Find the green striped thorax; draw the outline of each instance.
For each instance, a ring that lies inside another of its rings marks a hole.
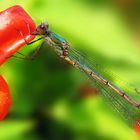
[[[50,32],[50,35],[48,35],[52,41],[56,44],[61,48],[62,52],[63,55],[66,56],[68,55],[69,44],[68,43],[65,39],[58,35],[53,32]]]
[[[67,48],[65,47],[68,46],[68,43],[65,39],[53,32],[50,32],[50,36],[49,36],[53,42],[65,48],[63,48],[63,49]]]

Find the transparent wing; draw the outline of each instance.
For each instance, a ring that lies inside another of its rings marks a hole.
[[[122,97],[113,90],[104,84],[96,80],[86,73],[89,77],[91,80],[94,87],[96,87],[101,95],[113,109],[114,110],[120,114],[128,124],[132,126],[137,123],[139,126],[139,122],[137,121],[139,118],[140,113],[140,109],[134,106],[130,103],[124,98]],[[68,57],[74,62],[75,62],[81,66],[79,67],[87,67],[91,69],[95,74],[96,72],[98,76],[102,76],[102,72],[100,75],[101,69],[98,73],[98,67],[96,63],[94,63],[94,61],[86,59],[76,50],[72,48],[70,48],[68,54],[67,58]],[[53,44],[53,43],[46,39],[45,42],[55,50],[58,56],[59,56],[62,58],[65,58],[60,56],[63,56],[62,55],[62,49],[56,45]],[[84,72],[82,69],[81,70]]]
[[[113,90],[104,84],[103,84],[98,81],[94,79],[88,75],[89,77],[92,81],[93,86],[97,88],[102,96],[113,109],[117,111],[122,118],[131,126],[139,122],[136,121],[139,119],[140,109],[139,109],[131,104],[125,99],[119,95]],[[85,59],[79,52],[72,48],[70,48],[69,52],[69,56],[72,60],[77,62],[78,63],[82,66],[85,67],[85,66],[90,68],[93,71],[98,74],[98,68],[99,68],[97,64],[96,63],[92,63],[95,61]],[[138,97],[138,94],[134,95]]]
[[[110,71],[102,66],[100,66],[97,62],[97,61],[92,58],[87,58],[85,54],[83,54],[75,49],[74,48],[70,48],[71,54],[72,52],[74,56],[80,59],[79,60],[83,65],[85,62],[86,66],[87,64],[93,68],[93,66],[95,70],[99,72],[97,73],[99,73],[106,77],[115,79],[115,80],[117,84],[118,86],[118,84],[121,85],[121,88],[126,91],[129,95],[130,96],[136,100],[136,101],[140,102],[140,88],[132,86],[134,85],[129,82],[123,79],[114,73],[115,72]]]

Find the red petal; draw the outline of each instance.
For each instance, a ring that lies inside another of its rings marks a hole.
[[[8,86],[6,82],[3,78],[4,77],[0,76],[0,120],[3,120],[5,118],[9,111],[11,104],[11,99],[9,90]]]
[[[0,64],[1,64],[8,58],[15,53],[19,49],[26,44],[25,39],[24,41],[24,37],[28,43],[29,42],[34,39],[35,36],[31,35],[30,36],[30,32],[31,32],[35,31],[36,27],[34,22],[29,15],[25,12],[23,8],[17,5],[9,8],[2,12],[0,12],[0,48]],[[23,36],[19,33],[21,32],[24,36]],[[30,31],[29,30],[30,28]]]

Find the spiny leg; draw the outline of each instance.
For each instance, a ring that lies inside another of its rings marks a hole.
[[[44,42],[42,42],[42,44],[38,47],[37,47],[31,56],[27,56],[30,57],[31,60],[34,60],[39,54],[41,50],[44,46]]]
[[[16,52],[19,54],[25,57],[21,57],[13,55],[11,56],[13,57],[21,59],[31,60],[35,59],[35,56],[36,58],[39,53],[42,47],[42,43],[41,46],[36,49],[35,49],[34,53],[30,56],[28,56],[19,52]],[[25,38],[21,30],[17,29],[16,29],[20,34],[24,40],[26,44],[26,45],[30,45],[44,38],[45,37],[41,37],[33,41],[28,43]],[[24,21],[27,26],[29,34],[30,33],[31,33],[29,25],[26,21]]]
[[[44,41],[40,46],[36,48],[32,55],[28,56],[29,55],[25,55],[19,52],[16,52],[19,54],[23,56],[24,57],[21,57],[13,55],[11,56],[13,57],[21,59],[30,60],[34,60],[39,54],[44,45]]]
[[[45,37],[41,37],[37,39],[28,43],[26,43],[26,45],[30,45],[38,41],[43,39]]]
[[[17,29],[16,29],[20,34],[21,36],[24,40],[26,44],[26,45],[30,45],[44,38],[45,37],[41,37],[33,41],[28,43],[25,38],[21,30]]]

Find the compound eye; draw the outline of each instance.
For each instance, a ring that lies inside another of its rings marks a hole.
[[[42,29],[45,29],[45,26],[44,25],[40,25],[41,30]]]

